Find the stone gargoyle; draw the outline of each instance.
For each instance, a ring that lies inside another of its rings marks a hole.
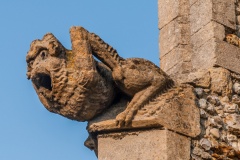
[[[71,27],[70,32],[72,46],[72,50],[67,49],[55,38],[53,34],[49,33],[44,36],[42,40],[36,40],[31,43],[31,46],[26,58],[28,66],[27,71],[27,77],[31,80],[40,100],[47,109],[51,112],[57,113],[70,119],[80,121],[88,121],[98,115],[111,105],[116,99],[119,91],[127,96],[132,97],[125,110],[116,116],[116,125],[122,126],[130,124],[134,115],[141,107],[147,103],[158,94],[174,85],[174,81],[158,67],[151,62],[147,60],[139,58],[133,58],[125,59],[119,56],[116,50],[106,43],[98,36],[89,32],[82,27]],[[95,60],[94,57],[100,60],[102,63]]]

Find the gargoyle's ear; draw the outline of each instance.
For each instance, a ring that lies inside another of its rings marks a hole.
[[[52,33],[48,33],[45,35],[44,36],[42,40],[43,43],[44,41],[48,43],[46,46],[47,46],[48,51],[51,56],[58,56],[59,54],[60,53],[61,53],[64,48],[62,45]]]
[[[43,36],[42,41],[56,40],[58,39],[51,33],[47,33]]]
[[[30,48],[30,49],[27,54],[26,59],[27,63],[28,63],[37,56],[38,51],[43,47],[41,42],[42,41],[38,39],[36,40],[35,40],[31,43]]]

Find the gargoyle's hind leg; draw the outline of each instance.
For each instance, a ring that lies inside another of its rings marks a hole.
[[[162,88],[164,82],[162,81],[157,81],[152,85],[145,89],[135,94],[133,98],[124,111],[118,115],[117,114],[116,121],[117,125],[121,126],[125,125],[129,125],[131,122],[133,118],[133,117],[138,110],[159,92]]]

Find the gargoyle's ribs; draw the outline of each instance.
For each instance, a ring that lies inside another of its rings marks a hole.
[[[144,105],[150,100],[158,94],[164,90],[171,87],[174,83],[172,79],[163,71],[153,63],[147,60],[139,58],[133,58],[125,59],[119,56],[116,50],[106,43],[98,36],[93,33],[90,33],[82,27],[71,27],[70,32],[72,38],[72,42],[74,42],[74,37],[76,41],[82,40],[89,42],[92,54],[96,57],[111,69],[113,78],[116,84],[122,91],[128,95],[133,97],[125,110],[116,117],[117,125],[128,125],[131,121],[135,113]],[[72,36],[75,35],[75,37]]]

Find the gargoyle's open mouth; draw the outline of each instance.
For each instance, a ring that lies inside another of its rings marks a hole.
[[[42,89],[47,90],[51,92],[52,90],[52,83],[50,75],[44,73],[40,73],[36,75],[32,80],[35,85],[37,88],[38,89]]]

